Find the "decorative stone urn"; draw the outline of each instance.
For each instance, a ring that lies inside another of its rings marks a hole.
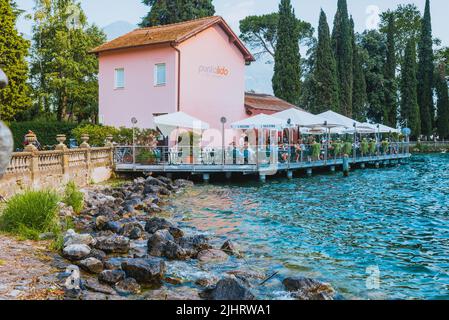
[[[89,139],[89,135],[87,134],[83,134],[82,133],[81,138],[82,143],[80,144],[80,148],[90,148],[90,145],[88,143]]]
[[[36,134],[32,133],[29,133],[25,135],[25,139],[26,147],[23,149],[27,152],[33,152],[38,151],[37,147],[33,144],[37,141],[37,137]]]
[[[107,135],[105,139],[105,146],[108,147],[113,147],[113,136],[111,135]]]
[[[62,151],[67,149],[67,147],[64,143],[66,140],[66,135],[62,134],[56,136],[56,139],[59,143],[56,147],[55,149],[58,150],[62,150]]]

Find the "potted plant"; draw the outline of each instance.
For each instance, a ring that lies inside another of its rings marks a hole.
[[[369,144],[367,140],[365,139],[363,139],[361,143],[361,148],[362,156],[364,156],[368,154],[369,152]]]
[[[389,149],[389,142],[387,140],[383,140],[381,144],[383,153],[386,154],[387,154],[387,153]]]
[[[373,140],[372,139],[369,143],[369,152],[371,155],[375,155],[377,150],[377,146],[375,141]]]
[[[140,164],[146,165],[153,164],[156,162],[156,157],[155,153],[152,150],[144,149],[137,154],[136,158],[136,162]]]
[[[350,156],[352,152],[353,147],[351,142],[345,142],[343,145],[343,151],[342,149],[343,154]]]
[[[320,159],[321,151],[321,144],[316,142],[315,142],[311,145],[312,151],[312,158],[318,160]]]
[[[342,149],[342,145],[341,142],[335,142],[333,143],[332,144],[332,145],[334,157],[338,157],[341,153]]]

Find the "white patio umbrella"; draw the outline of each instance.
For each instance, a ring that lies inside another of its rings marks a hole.
[[[286,120],[280,119],[276,117],[263,114],[260,114],[253,117],[248,118],[231,124],[231,128],[236,129],[246,130],[257,129],[266,129],[281,130],[288,127]]]
[[[382,133],[401,133],[401,130],[399,129],[392,128],[382,124],[374,125],[379,128],[376,128],[377,132]]]
[[[317,115],[325,119],[331,123],[336,123],[341,125],[345,127],[345,129],[336,128],[333,133],[354,133],[355,131],[358,133],[374,133],[376,132],[371,125],[364,124],[355,120],[332,111],[328,111]],[[355,123],[355,128],[354,126]]]
[[[206,130],[210,128],[209,124],[206,123],[183,112],[179,112],[156,117],[153,119],[156,125],[162,133],[166,137],[170,135],[174,130],[181,129],[190,129],[195,130],[202,131]]]
[[[301,127],[313,128],[320,127],[337,127],[341,125],[328,123],[326,119],[323,118],[304,111],[293,108],[286,110],[272,115],[275,117],[282,119],[286,121],[286,123],[289,119],[292,126]]]

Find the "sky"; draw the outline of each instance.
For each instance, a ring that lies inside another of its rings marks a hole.
[[[139,0],[81,0],[82,6],[90,22],[102,27],[118,21],[124,21],[137,25],[149,9]],[[249,15],[258,15],[277,11],[279,0],[213,0],[217,15],[222,15],[238,35],[239,31],[239,21]],[[355,22],[355,28],[358,32],[368,28],[375,28],[378,21],[378,14],[388,9],[394,9],[400,4],[414,3],[422,11],[424,10],[425,0],[348,0],[348,9]],[[297,17],[310,23],[316,28],[318,23],[320,7],[326,12],[331,27],[336,8],[337,0],[292,0]],[[431,0],[432,21],[434,36],[440,39],[445,47],[449,45],[449,28],[447,14],[449,10],[449,0]],[[271,86],[272,66],[259,61],[247,69],[247,90],[252,89],[258,92],[271,93]],[[18,22],[18,29],[25,34],[31,34],[31,22],[22,17]],[[16,0],[18,6],[28,12],[32,12],[34,0]]]

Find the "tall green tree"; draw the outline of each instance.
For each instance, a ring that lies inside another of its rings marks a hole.
[[[437,118],[436,122],[437,132],[441,140],[449,138],[449,105],[448,84],[446,76],[446,65],[442,62],[438,67],[436,72],[435,79],[435,84],[437,95]]]
[[[399,67],[402,67],[405,49],[410,39],[413,39],[417,44],[421,31],[422,19],[420,10],[418,8],[415,4],[400,4],[396,9],[383,12],[380,16],[381,20],[380,25],[380,29],[381,33],[387,35],[392,24],[390,19],[394,19],[394,44],[396,52],[396,59]]]
[[[430,1],[426,0],[425,10],[422,25],[421,34],[418,46],[418,55],[419,61],[417,78],[419,83],[418,90],[418,103],[420,107],[421,123],[422,134],[429,136],[433,131],[433,125],[435,113],[433,98],[433,86],[434,64],[433,44],[430,7]]]
[[[19,13],[16,8],[14,1],[8,0],[0,0],[0,66],[9,78],[9,85],[4,89],[0,91],[0,115],[1,119],[9,121],[17,119],[24,111],[30,108],[31,104],[29,85],[27,85],[28,69],[28,65],[26,61],[26,57],[28,53],[29,46],[29,42],[24,39],[18,32],[16,28],[16,23]]]
[[[141,27],[150,27],[159,25],[163,25],[186,21],[215,15],[215,9],[212,0],[144,0],[142,1],[145,5],[150,6],[150,11],[142,20],[140,24]]]
[[[338,81],[339,85],[339,90],[340,108],[342,113],[347,116],[352,117],[352,103],[353,81],[353,51],[352,46],[350,24],[346,0],[338,0],[337,8],[332,35],[332,40],[335,58],[336,60]]]
[[[87,19],[78,1],[74,0],[36,0],[35,5],[31,67],[31,79],[36,103],[33,116],[55,117],[59,120],[80,121],[87,120],[95,122],[97,117],[98,103],[98,60],[94,55],[88,54],[90,50],[104,42],[106,38],[104,34],[97,26],[88,24]]]
[[[417,91],[418,85],[416,71],[417,68],[416,63],[416,45],[414,40],[412,37],[409,41],[406,47],[402,69],[400,90],[401,92],[401,123],[402,127],[409,127],[412,131],[412,137],[418,137],[421,133],[421,125],[418,101],[417,98]]]
[[[353,87],[352,110],[352,115],[355,120],[363,122],[367,121],[367,89],[365,75],[363,67],[363,63],[361,55],[361,49],[356,40],[356,35],[354,29],[354,22],[351,16],[350,22],[352,39],[353,57]]]
[[[279,20],[279,12],[257,16],[248,16],[240,21],[240,31],[241,33],[240,37],[254,52],[253,54],[257,59],[267,55],[270,59],[274,59],[277,44]],[[309,47],[313,41],[313,37],[314,29],[310,23],[298,19],[297,21],[298,27],[299,43]]]
[[[368,101],[366,111],[368,119],[377,123],[384,122],[385,88],[384,69],[384,65],[386,53],[386,46],[384,36],[376,30],[369,30],[360,35],[360,44],[363,50],[361,51],[365,74],[367,98]]]
[[[316,60],[314,66],[313,74],[314,90],[314,102],[311,111],[315,113],[321,113],[330,110],[340,112],[338,90],[337,73],[336,64],[331,45],[330,32],[326,15],[323,10],[321,10],[318,29],[318,41],[315,56]]]
[[[274,94],[278,97],[287,101],[295,105],[299,105],[300,95],[301,74],[300,61],[300,55],[298,39],[299,35],[297,20],[295,13],[290,0],[281,0],[279,8],[278,38],[276,48],[274,70],[274,75],[272,81]]]
[[[386,54],[386,59],[384,71],[385,85],[385,100],[384,123],[394,128],[397,126],[398,99],[398,95],[396,73],[396,59],[395,36],[395,20],[394,15],[390,15],[389,18],[387,31]]]

